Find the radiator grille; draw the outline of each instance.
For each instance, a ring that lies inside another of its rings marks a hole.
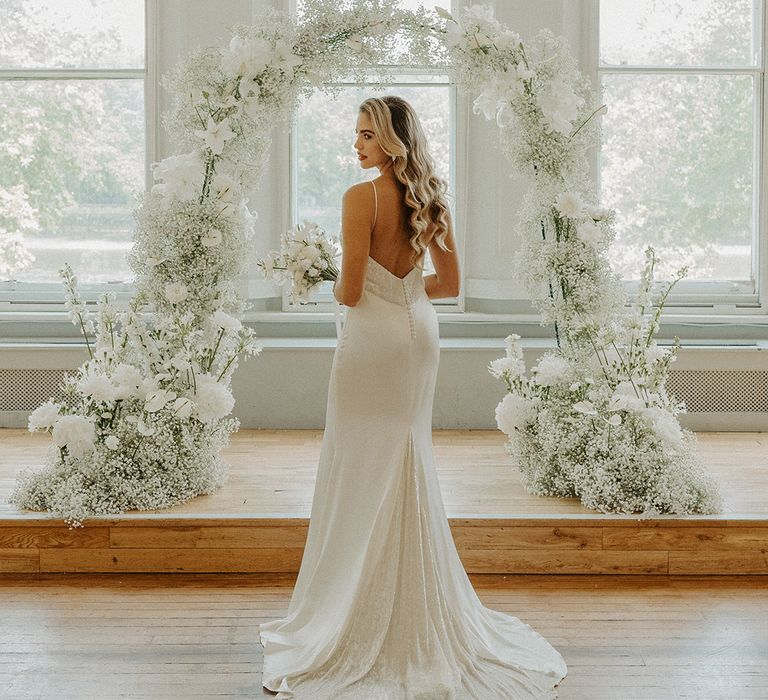
[[[670,370],[667,386],[677,399],[683,401],[689,413],[730,412],[747,413],[768,412],[768,371],[762,370]]]
[[[0,410],[9,411],[32,411],[47,400],[59,395],[58,387],[62,382],[66,374],[74,372],[71,370],[55,369],[0,369]]]
[[[768,412],[768,370],[671,370],[668,379],[668,388],[677,399],[684,402],[689,413],[711,413],[715,412],[758,413]],[[50,398],[58,395],[58,387],[67,373],[73,370],[53,369],[0,369],[0,411],[31,411]]]

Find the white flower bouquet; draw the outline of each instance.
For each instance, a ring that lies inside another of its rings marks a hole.
[[[324,230],[314,222],[304,220],[303,224],[298,224],[281,236],[281,247],[279,251],[272,251],[264,258],[256,263],[264,271],[265,277],[279,284],[290,283],[289,295],[292,303],[306,303],[310,298],[312,292],[321,281],[337,281],[339,271],[336,262],[340,254],[340,250],[337,239],[328,236]]]

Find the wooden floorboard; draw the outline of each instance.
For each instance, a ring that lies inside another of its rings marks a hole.
[[[46,575],[35,577],[18,575],[0,577],[0,696],[21,700],[28,698],[139,698],[146,699],[274,697],[261,687],[262,648],[258,641],[258,623],[286,614],[295,578],[289,575],[157,575]],[[545,636],[564,655],[570,672],[558,688],[560,700],[747,700],[768,697],[768,577],[583,576],[472,576],[471,580],[485,606],[513,614]]]

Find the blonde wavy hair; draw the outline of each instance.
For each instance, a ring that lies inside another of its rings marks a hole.
[[[398,181],[405,185],[405,201],[410,210],[409,221],[411,230],[410,245],[413,249],[412,259],[421,266],[424,253],[433,238],[442,249],[448,251],[445,241],[449,231],[449,208],[446,198],[447,182],[434,173],[434,161],[428,150],[426,137],[413,107],[405,100],[397,96],[370,97],[360,104],[359,111],[369,116],[380,147],[393,159],[393,171]]]

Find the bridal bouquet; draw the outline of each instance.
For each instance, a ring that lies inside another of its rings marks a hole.
[[[329,237],[323,229],[314,222],[304,220],[304,224],[298,224],[282,235],[280,252],[272,251],[264,258],[256,263],[264,271],[265,277],[281,284],[286,282],[290,283],[289,295],[292,303],[306,303],[309,299],[312,291],[321,281],[334,281],[338,278],[339,272],[336,261],[341,252],[336,239]]]

